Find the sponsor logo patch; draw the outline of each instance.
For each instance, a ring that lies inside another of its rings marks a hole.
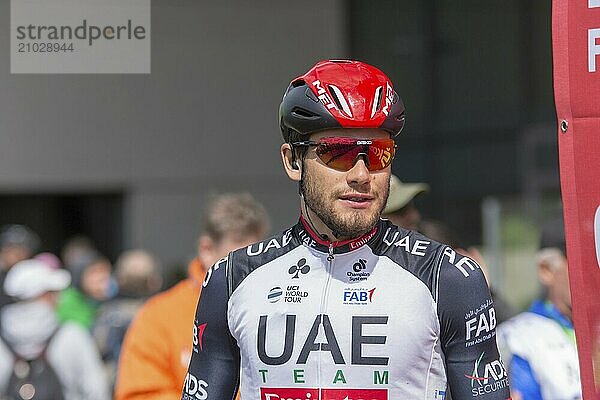
[[[198,379],[193,375],[188,372],[185,378],[182,399],[185,400],[204,400],[208,399],[208,383],[200,379]]]
[[[361,288],[346,288],[343,292],[343,304],[347,304],[366,305],[372,302],[373,298],[376,288],[369,289]]]
[[[358,282],[367,280],[371,273],[365,271],[367,267],[367,260],[361,258],[354,263],[351,270],[347,272],[348,282]]]
[[[508,388],[508,379],[507,372],[501,361],[497,359],[485,364],[481,364],[485,353],[481,353],[478,359],[474,362],[473,370],[463,375],[471,381],[472,392],[472,396],[475,397],[495,392],[504,388]]]
[[[198,349],[203,352],[203,335],[207,325],[207,323],[202,323],[204,324],[194,324],[193,331],[193,351],[197,353]]]
[[[466,338],[465,347],[469,347],[483,342],[494,337],[496,332],[494,330],[497,324],[496,315],[492,300],[488,299],[485,303],[481,304],[477,309],[471,311],[465,315],[465,324]]]
[[[366,265],[367,261],[364,259],[360,259],[355,263],[353,265],[353,271],[357,273],[361,272],[362,270],[366,269]]]
[[[388,400],[387,389],[321,389],[321,399],[332,400]],[[319,400],[319,389],[315,388],[260,388],[260,400]]]
[[[305,258],[301,258],[297,263],[289,268],[288,273],[293,276],[291,277],[294,279],[298,279],[300,275],[301,274],[305,275],[306,274],[310,271],[310,266],[306,264],[306,260]]]
[[[300,285],[287,285],[285,293],[284,302],[289,303],[301,303],[303,299],[308,298],[308,291],[302,291]]]
[[[270,303],[274,303],[278,302],[281,298],[283,293],[283,291],[281,287],[275,287],[271,289],[267,295],[267,299]]]

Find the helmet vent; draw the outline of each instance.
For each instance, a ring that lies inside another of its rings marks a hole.
[[[375,114],[375,113],[381,109],[382,102],[383,86],[379,86],[376,90],[375,92],[371,114],[372,119]]]
[[[301,86],[306,85],[306,82],[302,79],[296,79],[295,81],[291,82],[291,86],[294,88],[300,87]]]
[[[292,111],[291,112],[292,115],[298,118],[307,119],[318,119],[319,117],[320,116],[303,108],[299,107],[294,107]]]
[[[352,113],[348,104],[340,89],[333,85],[328,85],[328,88],[331,95],[339,110],[343,111],[348,117],[352,118]]]

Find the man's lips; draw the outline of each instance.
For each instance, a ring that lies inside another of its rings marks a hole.
[[[357,193],[359,194],[347,194],[339,196],[338,199],[345,205],[352,208],[368,208],[374,199],[375,197],[371,195]]]

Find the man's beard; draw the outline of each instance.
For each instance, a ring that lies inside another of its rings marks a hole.
[[[345,192],[335,193],[327,193],[327,189],[320,189],[309,173],[304,170],[302,179],[300,183],[301,193],[306,204],[317,216],[332,232],[337,239],[351,239],[359,237],[368,232],[376,225],[385,206],[389,192],[389,183],[385,187],[385,192],[375,198],[373,201],[380,201],[375,212],[369,215],[365,215],[364,211],[357,210],[355,211],[350,210],[344,215],[337,215],[334,208],[334,204],[339,195],[343,195]],[[329,203],[326,195],[330,196]]]

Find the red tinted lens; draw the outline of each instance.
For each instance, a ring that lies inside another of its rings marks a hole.
[[[365,162],[369,171],[375,171],[383,169],[390,165],[393,159],[395,151],[395,145],[393,139],[361,139],[341,137],[329,137],[320,139],[317,143],[316,154],[326,165],[334,169],[342,171],[348,171],[354,166],[359,156],[365,156]]]

